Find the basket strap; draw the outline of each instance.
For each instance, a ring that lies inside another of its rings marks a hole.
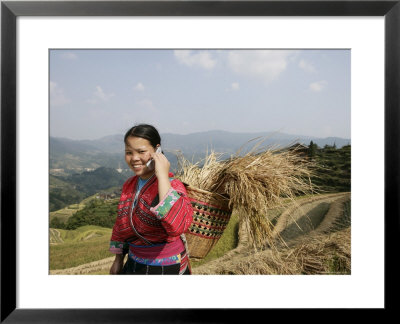
[[[146,239],[141,235],[138,232],[134,226],[133,221],[133,210],[135,209],[138,199],[139,193],[140,195],[141,190],[138,190],[138,187],[139,181],[138,179],[136,186],[136,192],[131,206],[129,218],[130,222],[130,224],[136,235],[146,243],[151,246],[153,246],[153,244]],[[144,186],[146,186],[147,182]],[[153,174],[152,178],[154,176]],[[144,188],[143,186],[142,189]]]
[[[146,243],[151,246],[155,246],[153,244],[146,239],[141,235],[140,235],[136,229],[133,224],[133,222],[131,222],[131,226],[134,231],[138,237],[144,241]]]
[[[185,248],[188,258],[190,257],[188,245],[186,237],[184,233],[183,232],[180,236],[181,239],[184,244]]]

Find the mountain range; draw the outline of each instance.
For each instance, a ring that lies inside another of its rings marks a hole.
[[[205,157],[206,152],[214,151],[220,153],[224,153],[228,156],[234,154],[242,147],[244,152],[250,150],[257,142],[262,140],[262,147],[284,147],[296,143],[301,143],[308,146],[311,140],[320,147],[336,145],[337,148],[351,144],[351,140],[346,138],[332,137],[322,138],[288,134],[277,132],[238,133],[216,130],[215,131],[199,132],[186,135],[181,135],[169,133],[161,134],[162,142],[161,143],[164,153],[171,162],[171,170],[176,166],[176,151],[180,151],[187,158],[192,161],[197,161]],[[125,168],[123,134],[117,134],[94,140],[73,140],[65,138],[54,137],[50,137],[49,148],[50,146],[50,169],[69,169],[90,168],[94,169],[100,167]]]

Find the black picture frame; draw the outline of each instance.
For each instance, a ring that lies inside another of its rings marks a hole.
[[[112,323],[173,322],[177,323],[212,322],[236,322],[243,314],[247,316],[252,311],[250,320],[262,315],[263,309],[176,309],[17,309],[16,304],[17,297],[16,286],[16,198],[16,68],[16,20],[18,16],[385,16],[385,157],[385,194],[385,310],[391,310],[397,306],[394,297],[399,281],[393,262],[398,256],[397,244],[393,239],[399,236],[399,161],[400,149],[399,145],[400,61],[400,0],[390,1],[343,1],[325,0],[304,1],[269,0],[265,1],[83,1],[2,1],[1,6],[1,322],[10,323]]]

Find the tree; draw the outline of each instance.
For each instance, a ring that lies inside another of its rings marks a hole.
[[[61,221],[57,216],[55,216],[50,223],[50,227],[53,228],[59,229],[63,229],[65,228],[65,224],[62,222]]]
[[[308,154],[310,158],[314,158],[316,154],[317,147],[316,143],[315,145],[311,139],[308,149]]]

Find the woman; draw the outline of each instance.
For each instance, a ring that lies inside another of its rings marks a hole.
[[[157,130],[151,125],[142,124],[132,127],[125,135],[125,161],[135,174],[124,183],[118,207],[118,215],[112,233],[110,245],[110,251],[116,255],[109,274],[190,274],[190,268],[184,242],[183,234],[191,224],[193,210],[184,185],[178,180],[173,178],[173,174],[169,172],[170,163],[162,153],[157,151],[161,151],[161,139]],[[124,256],[128,253],[128,261],[123,265]]]

